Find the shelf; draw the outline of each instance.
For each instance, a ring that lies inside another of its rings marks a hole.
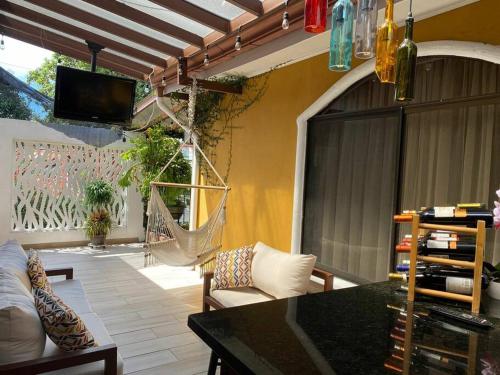
[[[430,289],[416,287],[415,292],[425,295],[431,296],[435,297],[446,298],[463,302],[473,303],[473,297],[468,295],[459,294]]]
[[[454,232],[463,233],[477,234],[479,229],[475,228],[470,228],[458,226],[445,225],[433,224],[426,224],[422,223],[421,225],[420,223],[420,228],[425,229],[430,229],[446,231],[450,231]]]
[[[422,261],[430,263],[434,263],[447,265],[458,266],[465,268],[472,269],[474,269],[475,265],[475,263],[473,262],[456,260],[436,257],[428,256],[419,256],[417,255],[416,259]]]

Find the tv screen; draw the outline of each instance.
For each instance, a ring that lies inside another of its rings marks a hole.
[[[134,105],[136,80],[113,76],[70,68],[62,66],[57,66],[54,107],[54,117],[59,118],[105,123],[127,125],[131,122]]]

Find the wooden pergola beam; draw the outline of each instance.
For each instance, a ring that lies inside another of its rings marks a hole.
[[[182,49],[160,41],[156,39],[135,31],[96,15],[57,0],[25,0],[25,1],[78,21],[110,33],[125,39],[172,56],[183,56]]]
[[[83,0],[83,1],[132,21],[138,23],[175,38],[195,46],[204,47],[203,38],[182,28],[161,20],[148,14],[126,5],[115,0]]]
[[[5,35],[17,40],[42,48],[49,49],[54,52],[80,60],[87,62],[90,60],[90,52],[86,53],[69,47],[60,45],[49,41],[41,41],[41,39],[17,30],[3,27],[1,32]],[[143,80],[144,76],[140,73],[136,71],[103,59],[98,59],[98,65],[115,71],[136,79]]]
[[[56,44],[74,49],[83,53],[88,52],[89,56],[88,47],[86,44],[68,38],[51,32],[21,21],[9,17],[3,14],[0,14],[0,25],[6,28],[17,30],[36,38],[39,38],[42,44],[46,41]],[[101,51],[98,56],[98,60],[102,59],[145,75],[151,73],[152,69],[149,67],[127,59],[117,56],[105,51]]]
[[[226,0],[230,3],[244,10],[257,16],[263,15],[264,9],[261,1],[257,0]]]
[[[72,25],[29,9],[9,2],[6,0],[0,0],[0,9],[11,14],[31,21],[43,26],[51,28],[72,36],[91,41],[102,45],[106,47],[138,59],[155,65],[163,68],[167,67],[166,59],[135,49],[127,45],[123,44],[81,28]]]
[[[149,0],[152,2],[188,18],[220,32],[225,33],[229,32],[230,22],[226,19],[184,0]]]

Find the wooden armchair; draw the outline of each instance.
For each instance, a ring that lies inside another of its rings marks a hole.
[[[222,309],[226,307],[216,299],[210,295],[211,281],[214,275],[213,272],[208,272],[204,274],[203,293],[203,312],[210,311],[210,307],[216,309]],[[311,275],[320,278],[323,282],[323,291],[329,291],[333,289],[333,284],[334,276],[332,273],[316,268],[314,268]]]

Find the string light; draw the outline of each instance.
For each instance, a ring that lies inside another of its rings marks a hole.
[[[2,33],[0,41],[0,50],[4,50],[5,48],[4,36]]]
[[[285,6],[285,10],[283,14],[282,23],[282,29],[284,30],[288,30],[290,25],[289,20],[289,14],[287,10],[288,0],[285,0],[284,3]]]
[[[166,78],[164,75],[162,78],[162,86],[166,86]]]
[[[241,41],[240,30],[241,32],[241,25],[238,29],[238,34],[236,38],[235,46],[235,50],[238,51],[240,51],[242,46]]]

